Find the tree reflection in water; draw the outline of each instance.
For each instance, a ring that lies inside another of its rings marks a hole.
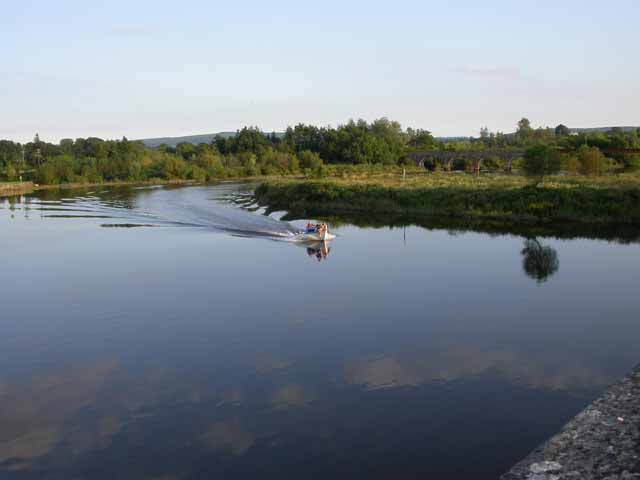
[[[556,250],[551,247],[542,245],[535,237],[531,239],[526,239],[524,243],[524,247],[521,253],[523,256],[523,268],[526,274],[531,278],[536,280],[540,284],[545,282],[554,274],[559,270],[559,262]]]

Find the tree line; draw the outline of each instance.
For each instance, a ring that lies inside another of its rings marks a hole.
[[[639,131],[624,132],[620,130],[572,135],[567,127],[560,125],[554,129],[546,128],[533,129],[526,117],[520,121],[514,134],[494,133],[482,127],[479,137],[459,140],[435,139],[428,130],[404,128],[397,122],[382,118],[369,123],[363,120],[352,121],[337,127],[320,127],[302,124],[287,128],[285,134],[265,133],[255,127],[245,127],[229,138],[217,137],[212,143],[195,145],[186,142],[173,147],[163,145],[149,149],[142,141],[106,140],[94,137],[62,140],[57,144],[42,141],[37,134],[32,142],[23,144],[0,139],[0,171],[7,180],[29,179],[42,184],[71,183],[97,183],[107,181],[132,181],[184,179],[206,181],[232,177],[267,175],[306,174],[321,175],[331,164],[350,165],[399,165],[409,161],[409,153],[437,150],[471,150],[525,148],[529,152],[524,158],[545,158],[544,174],[553,173],[556,164],[571,171],[593,174],[602,173],[611,165],[609,159],[595,161],[595,167],[588,167],[583,145],[588,145],[593,156],[605,148],[640,148]],[[640,168],[640,158],[622,156],[613,160],[621,168]],[[576,155],[560,156],[557,152],[558,148],[576,150]],[[487,157],[485,167],[499,170],[499,164]],[[525,172],[535,172],[532,167]]]
[[[370,123],[361,120],[353,121],[335,128],[321,128],[301,124],[288,129],[284,135],[268,134],[255,127],[245,127],[230,138],[219,136],[210,144],[181,143],[174,148],[166,145],[148,149],[142,141],[118,140],[105,140],[94,137],[62,140],[57,144],[41,141],[37,133],[33,141],[23,145],[7,140],[0,141],[0,166],[6,179],[13,180],[23,177],[44,184],[69,183],[97,183],[105,181],[143,181],[151,179],[183,179],[206,181],[232,177],[304,173],[321,175],[328,164],[398,165],[409,148],[434,148],[435,141],[429,132],[423,130],[403,129],[399,123],[383,118]]]

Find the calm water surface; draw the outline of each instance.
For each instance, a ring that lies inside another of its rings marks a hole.
[[[304,222],[287,223],[254,210],[240,185],[214,187],[110,189],[48,193],[10,201],[0,199],[0,249],[2,261],[0,361],[0,479],[23,479],[400,478],[494,479],[554,432],[610,384],[625,375],[640,361],[637,280],[640,269],[639,245],[599,240],[538,238],[526,244],[524,237],[420,228],[360,228],[346,224],[333,229],[339,235],[328,251],[298,246],[288,239]]]

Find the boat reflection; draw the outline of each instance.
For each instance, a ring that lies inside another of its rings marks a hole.
[[[331,248],[328,242],[314,242],[305,244],[307,255],[310,257],[314,257],[319,262],[326,260],[331,251]]]

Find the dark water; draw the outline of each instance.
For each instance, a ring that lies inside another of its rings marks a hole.
[[[0,479],[14,479],[406,478],[493,479],[529,452],[609,385],[631,370],[640,359],[637,280],[640,269],[639,245],[601,240],[537,238],[526,243],[522,236],[419,228],[359,228],[348,224],[334,229],[339,236],[327,250],[301,247],[287,240],[302,222],[284,223],[254,211],[237,186],[166,189],[102,189],[0,201],[0,248],[2,263],[0,362]]]

